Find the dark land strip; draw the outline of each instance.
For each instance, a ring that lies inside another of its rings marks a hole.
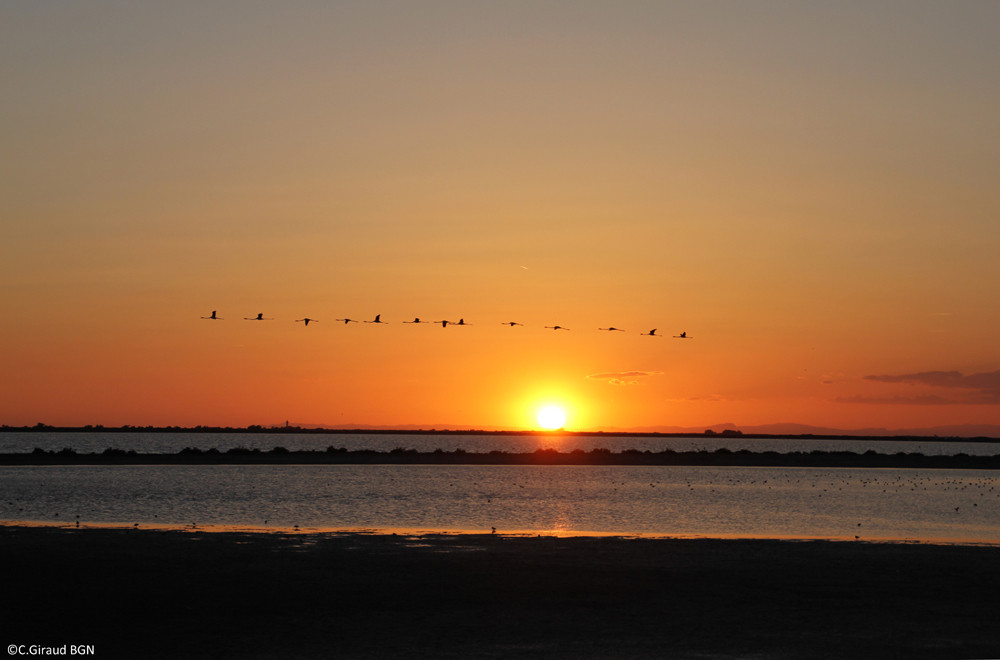
[[[17,645],[92,644],[100,658],[680,658],[767,658],[948,659],[1000,657],[1000,548],[817,541],[515,537],[468,535],[265,534],[0,526],[0,553],[4,568],[4,617],[0,641]]]
[[[0,465],[11,466],[47,465],[195,465],[358,464],[400,465],[413,464],[472,465],[523,465],[722,466],[972,469],[1000,469],[1000,454],[983,456],[960,453],[953,455],[926,455],[919,453],[882,454],[872,450],[862,453],[842,451],[780,452],[718,449],[713,451],[650,451],[628,450],[615,452],[605,449],[561,451],[553,449],[541,449],[531,452],[471,452],[463,450],[423,452],[402,448],[389,451],[351,450],[331,446],[325,450],[291,451],[278,446],[270,450],[236,448],[227,450],[186,448],[176,453],[140,453],[113,448],[93,453],[78,453],[70,449],[55,451],[36,449],[32,452],[0,454]]]

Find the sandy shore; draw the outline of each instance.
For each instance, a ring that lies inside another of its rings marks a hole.
[[[810,541],[575,538],[486,535],[441,535],[92,529],[0,525],[5,611],[0,633],[5,644],[47,647],[92,645],[100,658],[780,658],[1000,658],[1000,547]]]

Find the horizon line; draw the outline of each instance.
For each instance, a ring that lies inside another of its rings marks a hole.
[[[780,423],[740,426],[730,423],[700,427],[656,426],[651,427],[574,429],[570,428],[546,429],[496,427],[477,428],[458,425],[422,425],[410,424],[381,426],[361,424],[353,425],[293,424],[287,421],[283,424],[271,425],[252,424],[243,426],[209,425],[182,426],[176,425],[131,425],[108,426],[101,424],[73,425],[52,425],[40,422],[33,425],[0,425],[0,432],[125,432],[129,431],[156,432],[225,432],[272,433],[293,432],[323,434],[369,433],[378,434],[442,434],[535,435],[661,436],[748,437],[802,437],[859,438],[872,437],[891,438],[968,439],[981,438],[1000,441],[1000,424],[957,424],[926,427],[893,429],[881,428],[843,429],[795,423]]]

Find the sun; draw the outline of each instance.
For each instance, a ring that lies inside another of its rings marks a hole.
[[[537,413],[537,420],[541,428],[548,430],[556,430],[564,427],[566,422],[566,414],[564,409],[556,405],[546,405],[539,409]]]

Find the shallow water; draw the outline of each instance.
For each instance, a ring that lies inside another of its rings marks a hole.
[[[225,451],[236,448],[269,450],[277,446],[292,450],[323,450],[330,446],[352,450],[390,451],[399,448],[430,452],[440,448],[445,451],[462,449],[473,452],[505,451],[510,452],[531,452],[541,448],[554,448],[565,451],[605,448],[615,451],[634,449],[642,451],[714,451],[718,449],[785,452],[848,451],[863,453],[869,450],[889,454],[900,452],[930,455],[991,455],[1000,454],[1000,443],[990,442],[886,440],[882,438],[862,438],[847,440],[832,440],[801,438],[681,437],[608,436],[602,437],[543,434],[533,435],[384,434],[234,433],[102,432],[2,432],[0,436],[0,453],[27,453],[37,447],[52,452],[68,447],[80,453],[101,452],[110,447],[141,453],[175,453],[187,447]]]
[[[277,527],[398,528],[433,530],[478,530],[679,535],[940,540],[959,539],[976,542],[1000,543],[1000,475],[990,471],[954,470],[585,466],[442,466],[432,465],[196,466],[69,466],[0,468],[0,519],[91,523],[237,525]]]

